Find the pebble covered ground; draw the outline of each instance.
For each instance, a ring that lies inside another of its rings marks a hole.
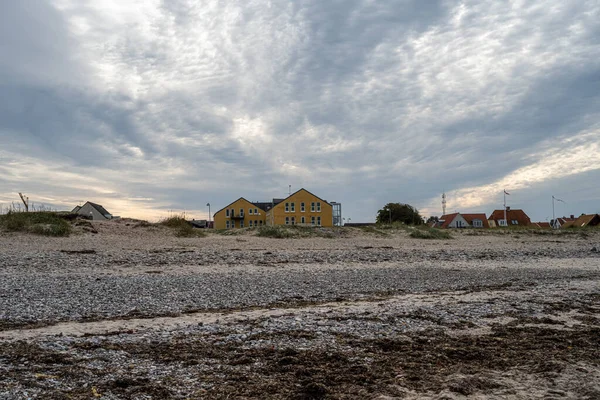
[[[507,235],[455,233],[452,240],[411,239],[404,231],[380,236],[356,229],[337,231],[333,238],[274,239],[256,237],[251,232],[241,235],[178,239],[164,229],[140,228],[132,224],[95,224],[98,234],[82,233],[63,239],[1,234],[0,246],[0,398],[182,398],[459,398],[466,396],[529,398],[600,398],[600,284],[600,235],[538,235],[524,232]]]

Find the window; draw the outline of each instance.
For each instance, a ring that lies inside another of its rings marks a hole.
[[[315,210],[315,203],[313,202],[311,202],[311,211],[314,212]]]
[[[260,219],[259,223],[262,227],[263,224],[263,221],[261,220]]]
[[[482,220],[476,219],[473,220],[473,226],[475,227],[479,227],[477,228],[483,227],[483,223]]]
[[[498,225],[501,226],[507,226],[507,224],[506,220],[502,219],[503,220],[498,220]]]
[[[240,222],[240,228],[243,228],[244,226],[244,222],[242,219]]]
[[[321,216],[317,217],[317,225],[320,226],[321,226],[321,217],[319,217]]]
[[[231,227],[232,229],[235,228],[235,221],[232,220],[231,223]]]
[[[230,217],[230,210],[228,209],[226,209],[226,217]]]
[[[288,225],[289,225],[289,217],[285,217],[285,224]]]
[[[317,212],[321,212],[321,203],[319,202],[316,203],[317,207]]]
[[[243,217],[244,213],[244,212],[243,208],[240,208],[240,215],[239,213],[240,217]]]
[[[305,224],[305,218],[303,215],[301,218],[301,224]]]
[[[252,227],[253,225],[253,221],[251,220],[249,220],[249,227]],[[251,209],[250,211],[252,211]]]
[[[311,218],[311,224],[314,225],[315,225],[315,218],[313,215]]]
[[[251,215],[253,214],[253,210],[254,209],[250,208],[248,214]]]
[[[285,204],[285,212],[289,212],[289,204],[287,201]]]
[[[514,225],[518,225],[518,221],[517,220],[513,220],[510,222]]]
[[[293,201],[291,204],[291,212],[295,212],[295,204]]]
[[[295,217],[291,217],[291,225],[295,225]]]
[[[230,227],[230,222],[228,219],[226,222],[226,229],[229,229]],[[229,211],[228,209],[227,211]]]
[[[258,209],[256,207],[254,210],[254,214],[257,215],[259,215]]]

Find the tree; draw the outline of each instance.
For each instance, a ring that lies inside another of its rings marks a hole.
[[[427,219],[426,223],[429,224],[435,222],[439,222],[439,217],[435,216],[431,216]]]
[[[423,223],[423,219],[418,213],[417,209],[407,204],[397,203],[388,203],[380,210],[378,212],[376,221],[379,223],[402,222],[408,225],[419,225]]]

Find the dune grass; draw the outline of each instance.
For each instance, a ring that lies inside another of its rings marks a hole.
[[[57,213],[53,212],[11,212],[4,215],[0,215],[0,227],[9,232],[23,232],[37,234],[47,236],[67,236],[71,233],[72,227],[65,219],[59,217]]]
[[[416,228],[408,235],[412,238],[423,239],[432,239],[445,240],[453,238],[448,231],[432,228]]]
[[[165,226],[174,230],[175,236],[180,237],[202,237],[206,236],[206,233],[199,229],[195,229],[186,219],[181,216],[171,216],[173,217],[166,218],[160,221],[159,225]]]

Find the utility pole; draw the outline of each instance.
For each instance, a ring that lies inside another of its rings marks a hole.
[[[506,199],[506,195],[510,195],[505,189],[503,190],[504,194],[504,218],[505,226],[508,226],[507,217]]]
[[[210,203],[207,203],[208,211],[208,224],[210,227],[211,216],[210,207]]]
[[[25,207],[25,211],[28,212],[29,210],[29,198],[26,196],[19,192],[19,195]]]

